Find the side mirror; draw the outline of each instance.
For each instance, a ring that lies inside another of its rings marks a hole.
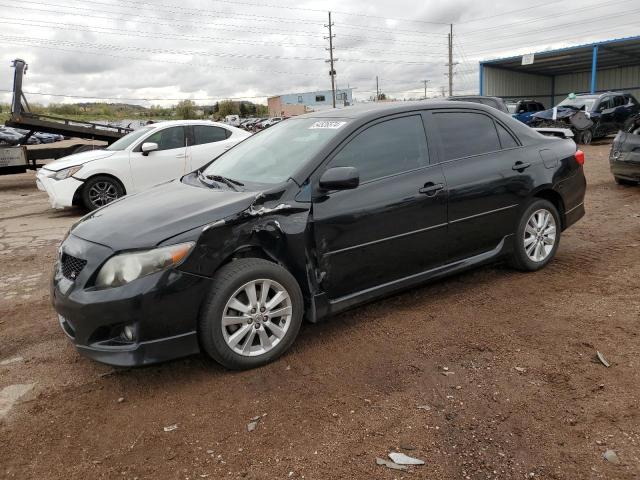
[[[159,148],[158,144],[154,142],[144,142],[141,147],[142,153],[145,156],[149,155],[150,152],[158,150]]]
[[[344,190],[357,188],[359,184],[359,171],[354,167],[332,167],[325,171],[320,178],[319,183],[320,188],[327,190]]]

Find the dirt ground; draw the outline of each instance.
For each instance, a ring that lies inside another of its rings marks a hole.
[[[588,184],[585,218],[563,235],[557,258],[543,271],[523,275],[500,265],[479,269],[365,306],[318,325],[305,325],[293,349],[273,364],[253,371],[231,373],[198,356],[142,369],[116,370],[79,356],[60,329],[49,300],[48,285],[58,243],[81,212],[50,210],[45,194],[35,189],[33,173],[0,177],[0,388],[18,384],[33,385],[0,420],[0,478],[37,479],[239,479],[404,479],[640,479],[639,340],[640,288],[640,188],[616,186],[607,168],[608,144],[585,147]],[[376,464],[376,457],[384,457],[393,450],[423,459],[427,463],[398,472]],[[616,451],[620,463],[613,464],[602,457],[607,448]],[[594,360],[598,349],[612,363],[609,368]],[[246,424],[260,415],[256,430],[248,433]]]

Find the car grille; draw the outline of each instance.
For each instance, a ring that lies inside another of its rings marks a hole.
[[[63,253],[61,257],[61,263],[62,273],[64,277],[71,280],[75,280],[80,272],[84,267],[88,261]]]

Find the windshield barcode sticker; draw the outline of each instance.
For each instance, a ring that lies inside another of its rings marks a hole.
[[[347,123],[348,122],[342,121],[319,121],[314,123],[308,128],[311,129],[337,129]]]

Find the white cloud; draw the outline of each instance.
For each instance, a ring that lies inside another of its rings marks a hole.
[[[516,0],[500,0],[491,3],[468,0],[431,0],[420,3],[407,0],[353,0],[347,3],[336,0],[277,3],[279,8],[255,6],[276,0],[159,0],[94,0],[54,0],[5,2],[0,23],[0,66],[0,90],[11,90],[13,74],[7,67],[14,58],[23,58],[31,65],[23,87],[27,91],[94,97],[111,97],[141,99],[168,99],[163,102],[138,100],[130,103],[175,103],[175,98],[212,98],[197,103],[212,103],[215,98],[256,96],[330,88],[326,48],[326,10],[333,9],[338,85],[355,87],[356,97],[367,98],[375,91],[375,76],[379,77],[381,90],[401,98],[422,96],[422,79],[429,79],[430,94],[436,94],[446,82],[448,22],[454,23],[454,60],[460,63],[453,81],[457,92],[476,93],[478,60],[632,34],[635,27],[619,15],[634,8],[634,0],[619,2],[615,11],[594,1],[588,4],[574,0],[563,2]],[[78,99],[32,95],[32,102],[74,101]],[[0,92],[0,101],[9,102],[10,94]]]

